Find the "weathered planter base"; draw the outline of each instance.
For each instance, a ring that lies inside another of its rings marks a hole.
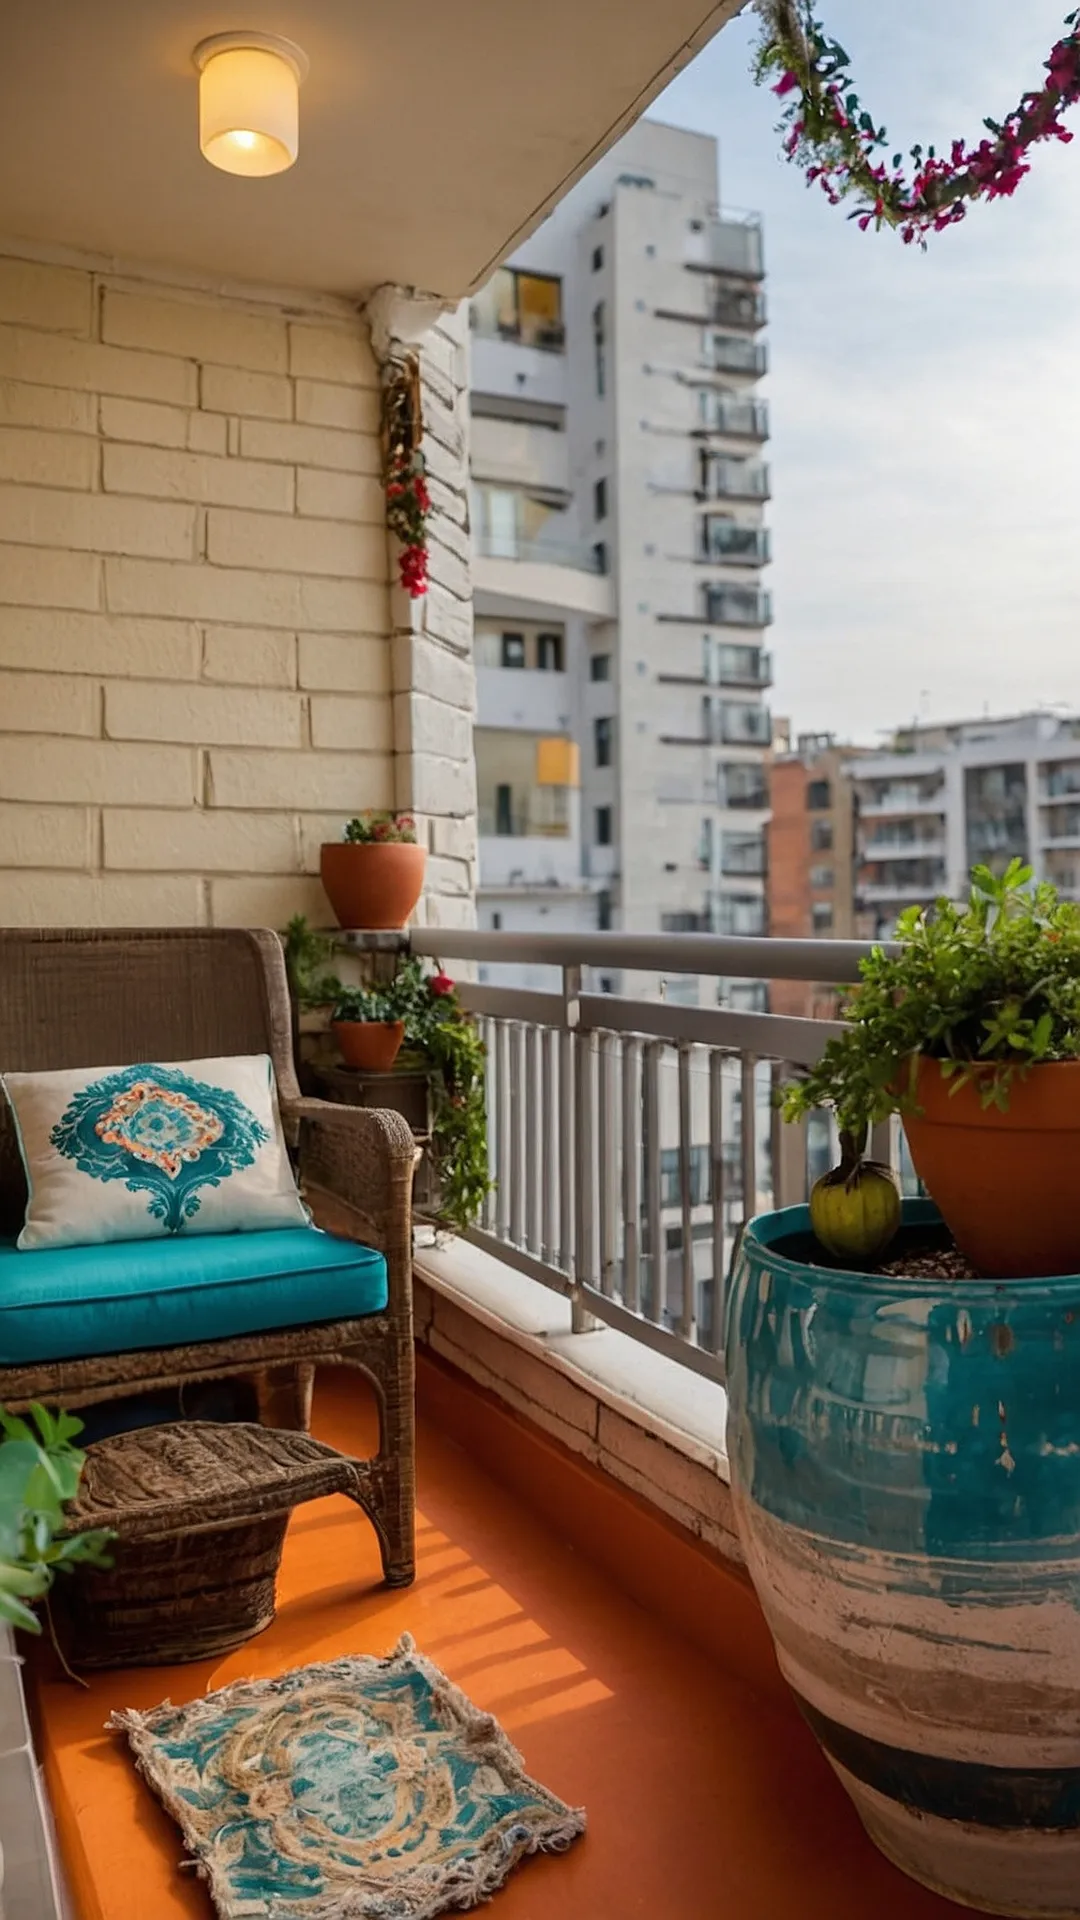
[[[1019,1920],[1077,1920],[1080,1915],[1080,1835],[1055,1832],[1044,1837],[1027,1831],[1005,1830],[991,1840],[984,1829],[907,1810],[872,1790],[834,1762],[832,1767],[851,1798],[870,1838],[894,1865],[935,1892],[966,1908]],[[1041,1888],[1040,1905],[1031,1905],[1032,1887]]]

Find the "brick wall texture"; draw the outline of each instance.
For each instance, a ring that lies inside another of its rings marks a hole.
[[[281,304],[5,256],[0,259],[0,924],[243,924],[281,927],[295,911],[330,920],[317,876],[320,843],[364,807],[412,806],[430,850],[430,885],[421,916],[437,925],[469,922],[475,876],[475,794],[472,755],[473,677],[464,417],[465,341],[458,316],[436,325],[422,349],[433,493],[432,592],[414,607],[392,584],[395,554],[384,528],[379,441],[379,375],[363,319],[329,302]]]

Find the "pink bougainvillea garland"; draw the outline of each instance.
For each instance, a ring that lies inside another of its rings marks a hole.
[[[387,527],[400,543],[399,574],[401,585],[415,600],[428,591],[427,522],[432,506],[421,445],[423,433],[418,356],[411,350],[389,361],[384,371],[382,397],[382,434]]]
[[[849,216],[864,230],[885,225],[898,229],[905,243],[926,244],[926,236],[962,221],[971,202],[1011,196],[1030,168],[1028,150],[1043,139],[1073,140],[1060,116],[1080,99],[1080,8],[1065,19],[1066,34],[1057,42],[1045,64],[1047,79],[1037,91],[1029,92],[1003,121],[985,120],[988,136],[970,147],[958,138],[945,156],[916,144],[910,150],[911,170],[905,170],[903,153],[894,153],[888,163],[880,156],[889,146],[887,133],[862,107],[851,81],[849,56],[839,44],[827,37],[813,10],[814,0],[757,0],[766,26],[755,69],[759,82],[769,81],[783,104],[784,152],[805,169],[808,185],[819,184],[833,205],[852,195],[858,202]]]

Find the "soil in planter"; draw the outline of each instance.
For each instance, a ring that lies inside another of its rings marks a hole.
[[[775,1250],[787,1258],[808,1266],[839,1271],[861,1271],[869,1274],[922,1280],[965,1281],[980,1278],[976,1270],[959,1250],[944,1226],[900,1227],[889,1249],[889,1258],[865,1267],[847,1265],[827,1256],[812,1232],[789,1235],[775,1243]]]

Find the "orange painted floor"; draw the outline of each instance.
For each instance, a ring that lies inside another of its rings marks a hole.
[[[468,1387],[423,1367],[421,1402],[418,1580],[413,1589],[392,1595],[381,1589],[375,1540],[361,1514],[341,1498],[309,1505],[294,1516],[285,1550],[275,1625],[223,1662],[99,1674],[85,1692],[57,1675],[48,1648],[35,1646],[36,1705],[43,1758],[79,1920],[213,1920],[209,1897],[180,1865],[179,1834],[134,1773],[122,1740],[101,1730],[111,1708],[183,1700],[236,1678],[356,1652],[384,1652],[406,1631],[483,1707],[499,1716],[534,1774],[561,1796],[588,1809],[589,1833],[567,1856],[526,1862],[491,1910],[502,1920],[911,1920],[958,1920],[959,1910],[908,1882],[874,1852],[798,1715],[778,1693],[754,1690],[640,1604],[506,1483],[519,1452],[543,1475],[542,1496],[565,1470],[582,1503],[610,1501],[617,1523],[606,1529],[598,1506],[584,1531],[613,1565],[606,1535],[631,1540],[639,1520],[649,1533],[644,1577],[655,1580],[668,1538],[680,1596],[696,1584],[685,1555],[697,1551],[640,1514],[628,1498],[520,1430]],[[370,1419],[353,1379],[332,1376],[319,1385],[315,1426],[322,1439],[361,1452]],[[763,1644],[742,1586],[701,1556],[714,1599],[708,1630],[729,1628],[734,1667],[743,1643],[753,1672]],[[503,1483],[485,1471],[480,1452],[496,1463]],[[447,1430],[469,1438],[467,1453]]]

